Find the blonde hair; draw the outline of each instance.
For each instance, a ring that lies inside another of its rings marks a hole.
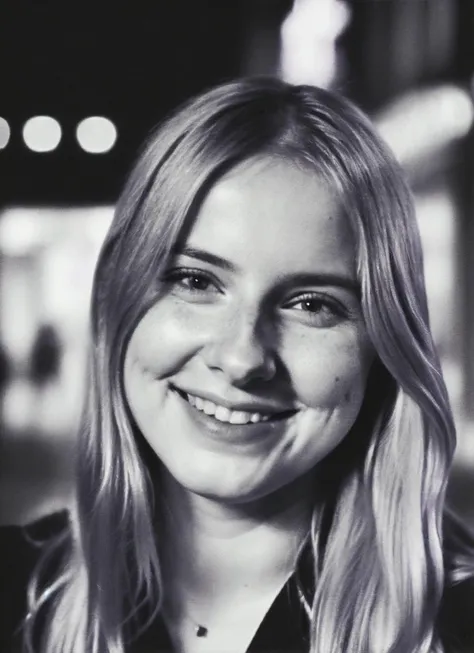
[[[293,86],[275,79],[257,78],[222,85],[189,102],[153,134],[133,170],[120,199],[96,269],[92,300],[89,390],[80,433],[77,457],[77,491],[70,529],[58,539],[56,550],[66,551],[55,565],[54,580],[41,589],[40,577],[48,563],[44,560],[31,584],[29,600],[31,616],[25,628],[30,652],[38,615],[47,610],[42,650],[58,653],[123,653],[132,629],[144,628],[159,612],[163,594],[156,540],[160,537],[158,511],[154,488],[159,464],[134,425],[124,398],[122,367],[127,341],[140,318],[160,295],[159,279],[177,242],[196,215],[205,193],[220,176],[239,162],[269,153],[295,161],[323,176],[336,189],[354,233],[363,315],[377,355],[358,420],[340,446],[319,465],[318,476],[325,481],[326,496],[315,505],[311,533],[311,544],[316,582],[314,596],[308,598],[311,614],[310,653],[438,653],[443,651],[436,620],[445,584],[473,575],[470,543],[460,550],[461,535],[453,540],[448,563],[443,548],[446,485],[455,446],[455,430],[440,366],[430,333],[420,244],[411,197],[400,168],[365,116],[353,104],[335,94],[309,86]]]

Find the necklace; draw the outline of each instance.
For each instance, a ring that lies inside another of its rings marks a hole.
[[[195,633],[197,637],[206,637],[208,633],[208,628],[200,624],[196,624],[195,627]]]
[[[295,581],[298,597],[303,608],[309,620],[311,617],[311,608],[309,603],[301,587],[300,579],[296,577]],[[187,619],[192,622],[194,630],[196,637],[201,638],[205,638],[209,633],[209,628],[193,619],[189,614]]]
[[[199,638],[206,638],[209,633],[209,628],[193,619],[190,615],[187,615],[186,619],[192,623],[193,628],[195,636]]]
[[[191,622],[194,630],[194,634],[199,638],[204,638],[208,636],[209,631],[208,627],[198,622],[188,613],[184,618]]]
[[[311,619],[311,606],[303,590],[298,571],[298,564],[295,564],[293,571],[294,576],[293,581],[295,583],[298,599],[308,619]],[[186,615],[185,613],[183,618],[192,624],[194,635],[199,638],[206,638],[210,633],[209,627],[197,621],[188,611]],[[301,552],[305,544],[307,538],[305,537],[298,547],[298,552],[296,558],[297,562],[300,557]]]
[[[206,638],[209,632],[209,628],[201,623],[197,621],[188,613],[184,615],[184,619],[192,624],[195,636],[199,638]],[[168,613],[169,617],[173,614]]]

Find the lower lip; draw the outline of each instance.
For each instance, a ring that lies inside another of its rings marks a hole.
[[[295,414],[289,416],[278,420],[274,420],[262,421],[257,423],[235,424],[220,421],[194,407],[175,390],[173,388],[173,393],[180,401],[189,417],[200,426],[205,428],[206,434],[220,441],[226,441],[238,443],[256,442],[267,436],[273,437],[283,429],[286,429],[289,422],[294,418]]]

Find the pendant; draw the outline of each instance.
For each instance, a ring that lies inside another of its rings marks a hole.
[[[206,637],[208,633],[208,629],[207,628],[203,626],[198,624],[196,627],[195,631],[197,637]]]

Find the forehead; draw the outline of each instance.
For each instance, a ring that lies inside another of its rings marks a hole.
[[[229,172],[212,187],[203,202],[187,239],[187,244],[216,254],[242,267],[261,267],[273,273],[326,272],[340,272],[355,279],[355,253],[351,231],[335,193],[317,172],[281,158],[267,157],[244,162]]]

